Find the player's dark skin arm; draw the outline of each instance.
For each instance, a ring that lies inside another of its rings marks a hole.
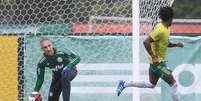
[[[151,43],[155,41],[149,36],[148,36],[143,43],[146,50],[151,57],[153,61],[153,64],[159,65],[159,63],[157,55],[153,53],[151,47]]]
[[[181,48],[185,46],[180,42],[176,43],[173,43],[169,41],[168,47],[172,48],[173,47],[180,47]]]

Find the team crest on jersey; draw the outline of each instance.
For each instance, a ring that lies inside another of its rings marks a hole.
[[[48,66],[51,64],[49,63],[45,64]]]
[[[58,57],[57,60],[59,62],[63,62],[63,59],[60,57]]]

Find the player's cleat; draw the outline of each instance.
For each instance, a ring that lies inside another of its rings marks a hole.
[[[117,91],[117,96],[119,96],[125,87],[124,88],[125,81],[121,80],[120,79],[118,84]]]

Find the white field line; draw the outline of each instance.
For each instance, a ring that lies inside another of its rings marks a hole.
[[[120,63],[122,64],[114,63],[116,64],[78,64],[77,66],[78,70],[132,70],[132,68],[135,68],[131,66],[133,65],[132,64],[128,64],[124,63],[125,64]],[[140,70],[141,70],[147,69],[147,71],[149,67],[148,66],[150,65],[146,64],[140,64]]]
[[[115,94],[116,92],[116,87],[72,87],[72,93],[85,93],[83,94],[90,93],[94,93],[92,94],[97,93],[101,93],[103,94],[108,93]],[[161,91],[161,88],[159,87],[157,87],[153,89],[147,89],[149,88],[143,89],[139,89],[140,91],[140,93],[147,93],[152,94],[159,93],[160,95]],[[130,89],[126,89],[122,92],[125,94],[129,94],[132,93],[132,89],[131,88]]]

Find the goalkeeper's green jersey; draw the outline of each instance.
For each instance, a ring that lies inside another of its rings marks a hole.
[[[68,50],[66,51],[65,49],[65,52],[61,50],[58,50],[54,49],[54,55],[55,56],[49,57],[44,54],[44,55],[39,62],[37,66],[37,79],[36,84],[34,90],[35,91],[39,92],[40,89],[43,83],[44,79],[45,68],[50,68],[52,70],[53,74],[53,75],[57,75],[60,76],[63,69],[66,65],[70,66],[72,68],[77,64],[80,62],[80,57],[72,52]]]

